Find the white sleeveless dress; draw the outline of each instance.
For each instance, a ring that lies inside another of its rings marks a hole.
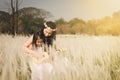
[[[29,62],[30,66],[31,72],[31,80],[42,80],[44,77],[45,76],[47,75],[45,74],[50,75],[53,71],[53,65],[49,63],[43,63],[37,64],[32,60],[30,60],[30,64]],[[38,56],[42,54],[42,47],[38,48],[40,49],[35,50]]]

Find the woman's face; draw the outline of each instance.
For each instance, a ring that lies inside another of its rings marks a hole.
[[[42,43],[42,38],[41,40],[39,36],[36,41],[37,48],[38,46],[39,48]]]
[[[46,37],[47,37],[51,36],[53,31],[52,32],[52,28],[51,30],[48,26],[47,28],[45,28],[43,32],[45,36]]]

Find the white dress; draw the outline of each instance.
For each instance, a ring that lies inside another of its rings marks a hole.
[[[30,63],[31,74],[31,80],[41,80],[45,77],[42,77],[47,75],[45,74],[50,75],[53,71],[53,65],[49,63],[42,63],[38,64],[36,63],[32,60],[31,59],[29,65]],[[37,51],[36,49],[37,55],[41,55],[42,53],[42,48],[40,47]]]

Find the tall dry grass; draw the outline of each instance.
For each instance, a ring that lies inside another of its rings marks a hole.
[[[55,55],[55,59],[54,64],[55,74],[47,75],[45,75],[44,80],[120,80],[120,36],[117,37],[113,36],[88,36],[78,35],[80,36],[74,35],[57,35],[57,40],[56,42],[58,47],[62,48],[66,48],[65,49],[60,55]],[[27,37],[21,36],[17,36],[13,38],[11,36],[7,35],[0,35],[0,80],[30,80],[30,73],[31,73],[28,62],[29,62],[29,59],[28,58],[24,53],[21,48],[23,44],[27,39]],[[56,54],[56,52],[53,53]],[[66,59],[67,57],[67,61]]]

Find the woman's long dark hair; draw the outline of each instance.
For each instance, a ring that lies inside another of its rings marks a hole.
[[[46,28],[44,24],[40,27],[42,27],[40,31],[39,30],[40,36],[40,37],[43,41],[44,45],[47,45],[49,48],[49,46],[53,46],[53,41],[56,40],[56,31],[53,31],[51,35],[52,36],[45,37],[44,32],[45,27]],[[56,26],[54,22],[49,21],[45,23],[47,24],[46,25],[50,27],[52,29],[56,29]],[[46,52],[46,49],[45,50]]]

